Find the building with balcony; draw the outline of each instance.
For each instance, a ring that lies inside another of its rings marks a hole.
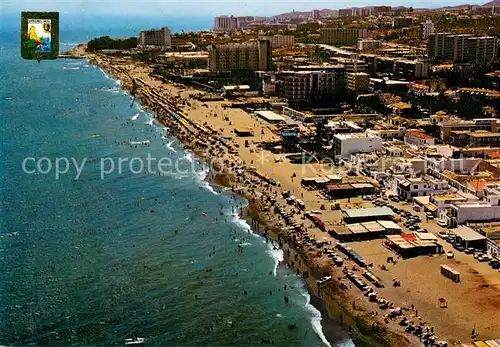
[[[209,51],[209,62],[208,66],[210,71],[226,71],[249,70],[257,70],[266,71],[271,68],[271,59],[272,49],[268,40],[260,40],[258,42],[232,43],[213,46]]]
[[[470,34],[462,34],[458,35],[447,33],[435,33],[428,36],[427,52],[430,60],[439,61],[470,62],[468,63],[489,62],[498,57],[498,38],[489,36],[480,37],[476,37]]]
[[[309,108],[314,102],[313,98],[320,98],[326,95],[331,95],[335,94],[337,80],[340,74],[344,73],[343,67],[339,66],[328,66],[321,69],[314,69],[311,66],[310,69],[299,71],[283,71],[276,75],[277,85],[276,89],[277,95],[286,100],[290,108],[299,109]]]
[[[347,80],[347,88],[353,91],[358,92],[364,92],[369,90],[369,84],[370,76],[368,73],[362,72],[351,72],[346,74]]]
[[[171,35],[170,31],[168,27],[164,27],[160,29],[144,30],[140,31],[139,40],[139,48],[146,48],[150,47],[155,48],[165,49],[171,46]]]
[[[238,29],[238,20],[236,17],[232,16],[218,16],[214,18],[214,30],[216,31],[220,31],[229,32],[234,31]]]
[[[356,45],[359,39],[367,37],[367,28],[320,28],[320,41],[325,44],[345,46]]]
[[[264,40],[269,40],[273,49],[275,49],[294,46],[295,44],[295,36],[291,35],[286,35],[276,34],[278,35],[268,36],[264,36],[260,38]]]
[[[434,23],[430,20],[426,20],[425,22],[421,24],[422,28],[422,37],[424,40],[428,38],[431,35],[435,33],[435,27]]]

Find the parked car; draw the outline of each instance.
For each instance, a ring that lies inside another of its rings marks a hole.
[[[438,231],[438,236],[443,239],[444,239],[444,240],[448,238],[448,233],[446,232],[440,231],[439,233]]]
[[[401,200],[396,196],[392,196],[391,195],[390,200],[394,202],[398,202]]]
[[[494,269],[500,269],[500,261],[496,260],[493,262],[489,262],[489,265]]]
[[[465,253],[468,254],[473,254],[475,251],[475,249],[470,247],[466,249],[465,248]]]
[[[434,215],[430,212],[428,212],[427,211],[426,216],[429,220],[433,220],[434,219]]]
[[[440,220],[442,219],[438,220],[437,224],[441,227],[446,227],[448,226],[446,221],[444,220]]]
[[[491,260],[489,256],[484,254],[481,255],[476,259],[480,262],[489,262]]]
[[[461,244],[457,243],[454,243],[456,244],[453,244],[453,246],[456,250],[460,251],[464,251],[465,250],[465,246],[464,248]]]
[[[451,251],[447,251],[446,254],[447,258],[454,258],[454,252],[450,250]]]

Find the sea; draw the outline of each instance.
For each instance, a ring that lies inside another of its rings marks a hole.
[[[126,338],[136,336],[146,338],[147,346],[253,346],[273,343],[277,346],[355,346],[341,326],[330,326],[325,335],[320,312],[309,303],[310,296],[303,280],[283,263],[284,252],[252,230],[239,213],[246,202],[223,188],[209,185],[205,180],[208,171],[205,164],[188,151],[161,125],[153,121],[153,114],[119,88],[121,83],[85,60],[44,60],[39,63],[20,58],[19,18],[14,15],[1,26],[0,55],[1,149],[0,164],[0,346],[100,346],[123,345]],[[168,25],[174,31],[210,28],[211,18],[178,18],[147,20],[88,19],[60,17],[61,51],[98,36],[126,37],[136,35],[141,28]],[[159,171],[158,160],[171,164]]]

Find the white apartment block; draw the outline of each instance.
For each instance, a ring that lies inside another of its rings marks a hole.
[[[350,158],[351,154],[362,153],[369,153],[377,151],[382,151],[383,147],[382,146],[383,142],[381,138],[375,136],[371,136],[365,133],[347,133],[345,134],[336,134],[333,139],[332,147],[333,155],[339,158]]]
[[[429,36],[430,35],[435,33],[435,26],[433,22],[429,20],[425,21],[427,22],[422,23],[422,37],[423,39],[427,39]]]
[[[163,48],[171,46],[171,36],[170,31],[168,27],[164,27],[160,29],[146,30],[140,31],[139,40],[139,46],[144,48],[150,46],[155,47],[159,47]]]

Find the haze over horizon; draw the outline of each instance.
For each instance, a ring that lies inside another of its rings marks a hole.
[[[2,4],[2,12],[11,14],[22,11],[58,11],[65,14],[112,15],[156,16],[160,13],[165,16],[171,17],[176,15],[197,17],[202,16],[236,15],[270,16],[293,11],[310,11],[314,9],[336,9],[350,7],[360,7],[380,5],[401,6],[420,8],[424,7],[433,8],[466,4],[475,4],[480,5],[486,2],[450,0],[446,0],[438,2],[430,0],[424,0],[417,3],[406,0],[387,0],[374,2],[366,0],[361,0],[355,3],[345,0],[335,3],[322,0],[314,2],[308,1],[296,1],[276,0],[271,3],[260,0],[241,2],[237,0],[184,1],[136,1],[107,0],[103,1],[94,0],[74,1],[26,1],[4,0]]]

